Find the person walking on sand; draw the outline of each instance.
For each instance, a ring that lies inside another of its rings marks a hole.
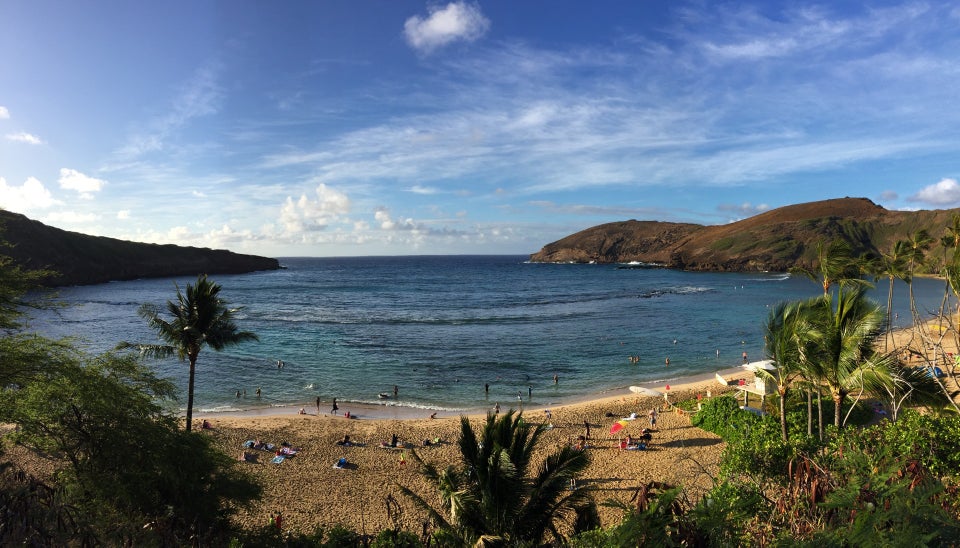
[[[651,409],[648,413],[649,420],[651,429],[656,427],[657,419],[657,411],[655,408],[651,408]]]
[[[337,404],[337,403],[335,396],[332,401],[332,405],[331,414],[335,414],[338,410],[339,408]]]
[[[590,424],[588,420],[584,420],[585,434],[585,438],[588,439],[590,438]]]

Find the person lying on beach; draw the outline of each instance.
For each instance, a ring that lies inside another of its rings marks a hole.
[[[243,450],[238,458],[238,462],[256,462],[257,458],[256,454],[253,454]]]
[[[586,439],[587,438],[583,435],[578,436],[577,441],[574,445],[573,448],[579,451],[583,451],[587,448]]]
[[[343,439],[336,442],[336,445],[341,446],[352,446],[353,444],[350,439],[350,435],[344,435]]]

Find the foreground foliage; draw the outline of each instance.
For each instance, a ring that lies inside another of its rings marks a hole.
[[[488,415],[478,438],[467,418],[461,419],[461,432],[458,442],[462,460],[462,467],[451,466],[442,472],[416,457],[425,476],[436,485],[441,505],[439,510],[402,485],[400,490],[428,512],[445,534],[445,542],[457,545],[481,541],[486,544],[539,545],[548,535],[556,541],[563,539],[562,525],[590,523],[586,517],[593,515],[584,490],[572,488],[571,482],[587,467],[589,457],[583,452],[567,446],[551,454],[534,470],[531,458],[545,427],[530,424],[511,410],[501,416]]]
[[[177,418],[166,414],[155,400],[172,394],[172,385],[157,378],[132,356],[108,355],[91,358],[61,350],[56,360],[46,362],[42,371],[20,388],[4,390],[0,411],[0,421],[18,424],[10,440],[66,463],[53,476],[59,501],[75,509],[75,521],[83,521],[86,528],[96,530],[101,541],[138,544],[155,541],[178,544],[194,539],[215,538],[228,530],[226,519],[233,504],[252,500],[260,494],[260,488],[235,471],[231,459],[211,446],[209,438],[180,431]]]

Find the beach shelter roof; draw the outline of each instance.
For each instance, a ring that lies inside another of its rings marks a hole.
[[[757,371],[761,369],[769,371],[774,371],[777,369],[773,361],[774,360],[761,360],[763,361],[752,362],[742,365],[742,368],[748,371],[756,373]]]

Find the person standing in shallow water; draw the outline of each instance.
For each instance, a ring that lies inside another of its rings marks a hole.
[[[317,396],[316,401],[317,414],[319,415],[320,414],[320,410],[321,400],[319,396]]]

